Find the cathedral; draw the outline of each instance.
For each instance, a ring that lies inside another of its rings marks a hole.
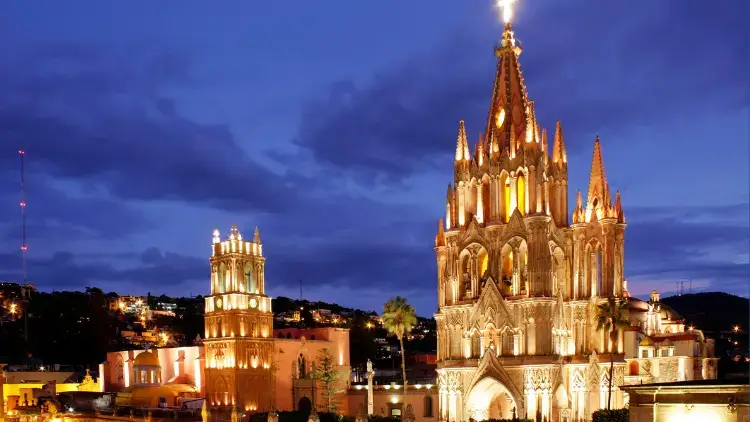
[[[609,384],[614,383],[610,408],[625,407],[628,398],[617,386],[627,384],[715,378],[716,359],[712,357],[712,345],[699,330],[685,327],[678,316],[659,303],[659,293],[654,291],[649,303],[630,297],[624,275],[624,241],[626,222],[619,192],[612,192],[606,177],[600,139],[594,139],[589,181],[585,197],[578,190],[574,206],[569,207],[568,158],[562,124],[557,121],[550,148],[547,133],[536,119],[534,102],[528,96],[519,61],[522,49],[507,18],[501,40],[496,46],[497,68],[485,129],[472,149],[463,120],[459,122],[454,164],[454,183],[448,186],[445,216],[440,222],[435,242],[438,279],[438,348],[439,421],[483,420],[493,418],[527,417],[539,421],[589,421],[593,411],[607,407]],[[616,332],[617,341],[609,341],[610,333],[597,330],[597,307],[611,297],[628,299],[632,327]],[[614,360],[614,380],[609,379],[610,357]]]

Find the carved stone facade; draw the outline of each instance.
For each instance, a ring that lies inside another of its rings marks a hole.
[[[579,190],[571,224],[568,215],[568,161],[562,127],[557,123],[551,152],[548,145],[546,132],[537,123],[533,102],[528,99],[518,60],[521,50],[508,23],[496,51],[498,66],[486,130],[470,153],[464,122],[460,121],[454,166],[454,183],[448,189],[445,220],[440,223],[435,247],[438,269],[438,358],[440,420],[459,421],[517,417],[570,421],[590,418],[591,412],[606,405],[609,376],[609,353],[614,352],[615,385],[622,385],[625,366],[622,343],[612,352],[608,334],[595,329],[596,306],[608,297],[626,295],[623,266],[625,221],[618,193],[614,202],[606,179],[599,140],[595,140],[586,206]],[[623,397],[618,388],[613,389],[612,407],[622,407]],[[598,353],[606,355],[606,362],[600,365]]]
[[[220,242],[218,230],[214,231],[213,254],[211,258],[211,294],[205,298],[205,368],[208,408],[213,413],[229,413],[238,408],[247,411],[268,411],[274,408],[274,400],[272,369],[274,361],[273,320],[270,297],[265,294],[264,262],[261,240],[257,228],[252,242],[244,241],[237,227],[233,226],[228,240]]]
[[[498,65],[486,128],[470,152],[464,121],[460,121],[454,164],[454,183],[448,186],[445,219],[441,219],[435,241],[438,281],[437,333],[438,337],[439,420],[454,422],[495,418],[527,417],[540,421],[589,421],[593,411],[608,407],[611,361],[613,374],[611,408],[621,408],[628,399],[618,387],[648,378],[669,381],[716,377],[710,344],[697,329],[686,330],[679,317],[659,310],[658,292],[648,304],[630,297],[624,277],[624,239],[626,224],[619,192],[612,196],[605,172],[599,138],[595,138],[586,203],[579,189],[569,222],[567,154],[561,124],[557,122],[551,151],[544,128],[540,130],[533,101],[529,100],[518,60],[521,49],[508,22],[495,52]],[[616,332],[616,342],[609,342],[610,333],[597,329],[597,308],[610,297],[629,298],[632,328]]]

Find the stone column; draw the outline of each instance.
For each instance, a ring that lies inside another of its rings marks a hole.
[[[506,222],[506,215],[507,213],[505,203],[505,191],[506,187],[499,177],[497,180],[497,188],[498,206],[498,210],[499,218],[502,222]]]
[[[529,168],[527,182],[527,212],[524,213],[524,215],[528,214],[532,214],[537,212],[537,203],[536,192],[538,187],[537,185],[538,183],[535,170],[535,166],[531,165]]]
[[[481,179],[477,182],[477,189],[476,193],[477,197],[476,204],[476,210],[475,215],[477,216],[477,220],[481,223],[485,221],[488,216],[484,216],[483,201],[483,183]]]
[[[373,415],[374,409],[373,386],[373,380],[375,372],[373,370],[371,361],[368,358],[367,365],[367,371],[366,376],[368,381],[367,388],[367,415]]]

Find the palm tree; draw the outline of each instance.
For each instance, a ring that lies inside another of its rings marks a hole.
[[[417,319],[414,308],[408,304],[405,298],[398,296],[388,300],[384,305],[383,320],[383,324],[387,331],[397,337],[400,343],[401,359],[401,365],[403,381],[403,395],[404,407],[406,404],[406,394],[407,382],[405,368],[405,356],[403,339],[404,335],[410,333],[413,327],[417,323]],[[402,410],[402,420],[405,408],[405,407]]]
[[[609,386],[608,393],[607,410],[610,410],[613,382],[613,375],[614,353],[616,349],[618,334],[619,329],[630,327],[629,313],[628,309],[629,307],[627,299],[618,299],[614,297],[609,297],[606,302],[598,305],[597,316],[597,331],[602,331],[609,332],[610,342],[610,355]]]

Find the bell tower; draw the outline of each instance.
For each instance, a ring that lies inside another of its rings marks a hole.
[[[252,241],[245,241],[234,224],[227,240],[221,241],[218,229],[213,232],[212,256],[210,260],[211,270],[211,284],[210,295],[205,298],[205,368],[208,406],[212,413],[229,413],[237,409],[249,412],[260,412],[272,410],[273,404],[273,383],[271,370],[273,366],[273,317],[270,298],[265,293],[264,267],[265,259],[259,232],[256,227]]]

